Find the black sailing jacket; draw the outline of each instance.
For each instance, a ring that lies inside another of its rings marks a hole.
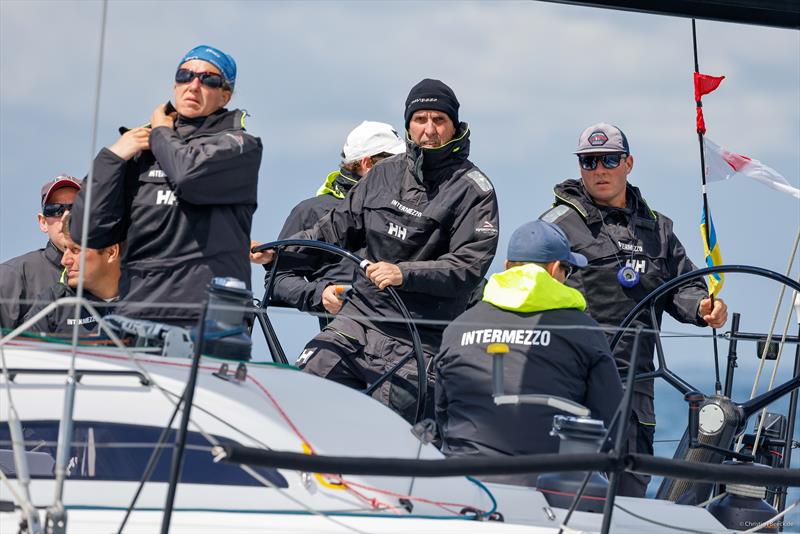
[[[558,452],[558,439],[550,435],[553,416],[561,412],[550,407],[531,405],[495,405],[493,399],[492,356],[486,353],[490,343],[505,343],[510,351],[504,357],[504,394],[542,394],[559,396],[582,404],[591,410],[591,416],[609,425],[622,396],[622,387],[607,341],[597,323],[582,311],[585,301],[579,292],[558,282],[539,266],[528,264],[491,276],[482,301],[461,315],[445,330],[436,363],[436,419],[442,440],[442,451],[448,455],[514,455]],[[495,481],[533,486],[536,478],[526,474],[491,478]]]
[[[370,171],[368,179],[360,181],[350,192],[342,204],[333,209],[311,229],[293,237],[323,240],[353,251],[364,248],[367,259],[374,262],[385,261],[398,265],[403,275],[403,284],[395,288],[414,319],[439,320],[441,324],[418,324],[423,343],[431,352],[437,349],[445,323],[464,311],[471,294],[489,268],[496,251],[499,227],[497,200],[491,182],[469,159],[469,128],[462,122],[457,137],[445,145],[435,149],[423,149],[407,138],[407,152],[378,162]],[[397,319],[400,314],[387,292],[381,291],[365,277],[359,276],[354,287],[356,292],[340,313],[345,316],[361,316],[357,321],[391,336],[409,340],[406,325],[379,320],[385,317]]]
[[[151,149],[126,162],[104,147],[94,160],[94,184],[88,247],[102,248],[127,239],[120,288],[124,303],[119,313],[158,320],[183,322],[196,319],[209,281],[216,276],[232,276],[244,281],[249,288],[251,275],[248,255],[252,217],[256,208],[258,172],[262,154],[261,140],[244,132],[244,112],[240,110],[229,111],[222,109],[212,115],[195,119],[178,118],[175,129],[160,127],[153,129],[149,139]],[[72,235],[80,235],[86,188],[76,197],[71,225]],[[141,301],[174,303],[178,306],[144,308],[124,305]]]
[[[594,204],[579,180],[567,180],[555,187],[555,205],[540,218],[557,224],[567,234],[573,251],[586,255],[589,262],[587,267],[577,271],[566,283],[584,293],[587,301],[587,312],[604,327],[617,327],[638,302],[655,289],[673,278],[696,269],[678,238],[673,232],[672,219],[651,210],[636,187],[629,185],[627,191],[628,209],[602,209]],[[706,326],[697,312],[700,300],[709,296],[704,280],[696,280],[677,289],[657,302],[656,313],[659,327],[664,310],[680,322]],[[638,356],[638,372],[653,371],[654,335],[643,335],[641,341]],[[640,282],[632,288],[624,288],[616,278],[621,265],[628,264],[640,273]],[[616,357],[629,360],[633,342],[633,335],[624,335],[613,352]],[[634,406],[641,422],[655,422],[652,401],[645,406]],[[653,398],[653,381],[636,382],[635,391]],[[641,325],[646,329],[654,328],[646,310],[631,324],[631,328]],[[609,330],[609,341],[616,331]]]
[[[63,254],[49,239],[44,249],[39,249],[11,259],[0,265],[0,328],[13,328],[20,325],[32,302],[38,295],[54,284],[58,282],[63,268],[60,262]]]
[[[71,334],[75,323],[75,305],[67,305],[58,307],[32,325],[27,331],[34,332],[64,335]],[[24,320],[28,320],[52,302],[65,297],[75,297],[76,293],[73,289],[62,283],[56,283],[38,295],[35,303],[29,310]],[[99,333],[97,318],[88,309],[81,307],[79,321],[79,334],[81,337]],[[87,291],[83,295],[97,310],[100,318],[115,312],[116,302],[109,303],[97,298],[91,293]]]
[[[332,284],[350,284],[354,279],[357,266],[352,261],[342,259],[337,256],[308,249],[303,252],[308,255],[307,262],[301,265],[291,265],[289,269],[280,268],[275,281],[272,304],[284,305],[304,311],[325,312],[322,302],[322,293],[326,286]],[[316,196],[303,200],[291,210],[278,237],[279,240],[287,239],[303,230],[310,229],[332,209],[343,202],[346,195],[360,178],[341,171],[337,171],[328,175],[328,179]],[[266,265],[265,283],[268,281],[272,265]],[[328,322],[321,317],[320,322],[323,327]],[[362,256],[365,251],[359,250],[357,254]]]

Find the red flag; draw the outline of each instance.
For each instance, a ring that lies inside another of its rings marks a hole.
[[[700,102],[702,95],[712,93],[720,84],[725,77],[726,76],[720,76],[718,77],[695,72],[694,76],[695,100]]]
[[[721,83],[725,76],[718,77],[694,72],[694,79],[695,100],[697,104],[696,111],[696,124],[697,132],[701,134],[705,134],[706,130],[705,126],[701,100],[702,95],[708,94],[714,91]]]

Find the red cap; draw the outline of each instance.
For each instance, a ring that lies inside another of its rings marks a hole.
[[[44,184],[41,189],[41,204],[43,208],[48,199],[53,192],[64,187],[72,187],[80,191],[82,183],[80,179],[67,175],[60,175]]]

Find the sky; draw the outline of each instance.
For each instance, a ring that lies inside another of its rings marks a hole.
[[[93,1],[1,1],[0,6],[0,262],[45,244],[36,223],[41,183],[62,172],[83,177],[96,150],[115,142],[118,127],[145,124],[154,108],[170,98],[174,70],[185,51],[202,42],[223,49],[237,60],[239,71],[233,105],[249,111],[248,130],[263,140],[264,150],[252,237],[264,243],[275,238],[292,206],[313,194],[328,173],[336,168],[346,134],[363,120],[388,121],[401,131],[404,102],[409,89],[423,77],[439,78],[451,86],[461,102],[460,116],[471,127],[471,159],[494,182],[500,207],[500,246],[492,271],[500,270],[510,232],[550,208],[554,183],[579,175],[574,151],[578,135],[587,125],[603,121],[618,125],[628,136],[636,164],[629,180],[641,189],[650,206],[673,219],[675,230],[696,265],[703,262],[698,226],[701,204],[698,140],[694,130],[691,23],[689,19],[535,2],[350,2],[328,1],[264,2],[113,1],[109,3],[100,93],[97,144],[91,144],[101,24],[101,3]],[[796,31],[698,20],[699,67],[704,73],[727,76],[718,91],[703,98],[709,138],[731,150],[757,159],[782,173],[797,188],[800,178],[800,33]],[[785,273],[793,242],[800,226],[800,201],[745,179],[708,185],[709,200],[725,264],[750,264]],[[743,313],[742,329],[767,328],[779,287],[733,274],[722,291],[732,310]],[[315,332],[316,320],[295,312],[276,310],[272,313],[288,355],[296,355]],[[673,360],[705,387],[713,373],[707,342],[689,351],[677,348]],[[756,361],[749,354],[736,375],[751,380]],[[252,283],[259,294],[263,270],[254,266]],[[787,356],[777,378],[787,379],[791,363]],[[665,329],[699,332],[666,320]],[[750,384],[736,390],[750,394]]]

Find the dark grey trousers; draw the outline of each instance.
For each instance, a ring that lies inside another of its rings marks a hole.
[[[338,317],[308,343],[297,361],[297,366],[306,372],[332,380],[355,389],[364,390],[391,369],[406,355],[412,356],[394,375],[373,392],[372,396],[395,411],[411,423],[414,419],[418,386],[418,374],[412,346],[405,342],[385,335],[379,331],[367,328],[349,319]],[[427,392],[425,417],[431,417],[433,412],[434,383],[433,374],[426,376]],[[425,353],[426,365],[434,355]]]

